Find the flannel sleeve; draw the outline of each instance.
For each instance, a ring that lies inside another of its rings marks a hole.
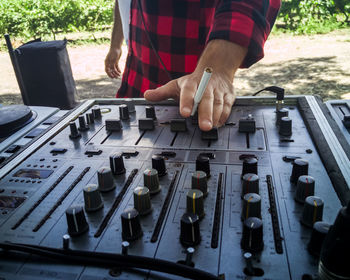
[[[208,37],[208,41],[215,39],[220,39],[227,40],[242,46],[248,48],[248,52],[241,66],[243,68],[249,67],[265,56],[264,55],[264,44],[272,28],[278,13],[281,4],[281,0],[220,0],[215,10],[214,21]]]

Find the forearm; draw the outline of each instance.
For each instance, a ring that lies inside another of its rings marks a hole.
[[[247,48],[245,48],[229,41],[217,39],[218,40],[211,40],[207,45],[202,54],[195,70],[198,74],[202,75],[203,71],[205,67],[211,67],[214,73],[218,73],[233,82],[234,75],[235,73],[242,63],[247,53]]]
[[[111,42],[110,48],[111,50],[120,49],[122,45],[124,38],[123,34],[121,18],[119,8],[118,0],[115,1],[114,14],[114,23],[112,31]]]

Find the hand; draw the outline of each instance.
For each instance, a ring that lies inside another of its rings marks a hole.
[[[122,52],[121,48],[118,48],[114,49],[110,49],[105,59],[105,71],[110,78],[117,78],[121,75],[121,71],[118,64],[121,56]]]
[[[233,81],[224,73],[216,72],[214,71],[208,84],[202,99],[198,107],[199,126],[201,130],[208,131],[215,127],[222,126],[230,115],[231,109],[235,99]],[[191,74],[182,77],[171,81],[164,85],[154,90],[147,90],[144,95],[147,100],[155,102],[170,98],[180,100],[180,114],[185,118],[190,117],[193,105],[193,99],[203,73],[202,71],[196,71]]]

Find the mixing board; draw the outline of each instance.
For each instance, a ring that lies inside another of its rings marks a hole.
[[[309,97],[286,97],[284,107],[273,98],[238,98],[224,127],[205,132],[200,130],[196,118],[183,119],[179,114],[177,105],[173,100],[153,105],[142,99],[118,100],[112,99],[88,100],[64,116],[45,133],[0,169],[0,241],[2,250],[0,254],[0,279],[185,279],[312,279],[319,276],[323,279],[350,279],[345,263],[350,263],[348,255],[339,260],[330,253],[321,252],[322,243],[340,211],[349,222],[350,164],[344,148],[328,123],[317,98]]]

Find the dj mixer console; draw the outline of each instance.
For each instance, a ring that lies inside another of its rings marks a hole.
[[[313,96],[285,97],[283,106],[272,97],[238,98],[224,127],[205,132],[200,130],[196,118],[183,119],[179,114],[177,105],[173,100],[153,105],[142,99],[102,99],[85,101],[76,108],[62,115],[42,133],[36,136],[31,143],[0,165],[0,279],[185,279],[337,279],[350,279],[350,203],[350,172],[348,135],[338,127],[334,129],[333,120],[325,105]]]

